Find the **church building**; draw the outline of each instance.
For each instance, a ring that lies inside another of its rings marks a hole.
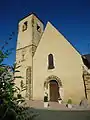
[[[89,81],[90,78],[89,69],[85,64],[87,60],[85,56],[80,55],[80,54],[66,39],[50,22],[48,22],[45,28],[45,30],[43,22],[34,14],[32,14],[24,18],[19,22],[18,29],[17,47],[16,50],[16,62],[18,67],[20,64],[20,69],[19,67],[20,72],[16,74],[23,77],[23,81],[26,86],[26,90],[21,94],[27,99],[30,100],[43,100],[46,92],[48,95],[48,100],[57,102],[59,97],[60,98],[65,102],[70,98],[71,98],[73,103],[80,103],[81,99],[85,98],[89,99],[90,94],[90,90],[89,89],[87,90],[85,79]],[[16,82],[17,85],[20,86],[21,79],[17,79]]]

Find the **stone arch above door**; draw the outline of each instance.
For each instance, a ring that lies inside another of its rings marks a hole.
[[[52,80],[56,80],[58,84],[59,87],[62,87],[62,83],[60,79],[60,78],[54,75],[50,75],[46,80],[44,83],[44,88],[48,89],[48,83]]]

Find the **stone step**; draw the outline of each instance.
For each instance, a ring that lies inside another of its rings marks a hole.
[[[26,101],[26,106],[36,108],[44,108],[44,102],[43,101],[33,100],[35,101],[30,100],[28,101]],[[49,102],[49,104],[48,108],[51,109],[66,109],[68,108],[64,105],[66,104],[60,104],[57,102]]]
[[[25,102],[25,106],[32,107],[30,108],[42,109],[46,109],[59,110],[71,110],[65,106],[67,105],[65,104],[60,104],[57,102],[49,102],[49,104],[48,108],[45,108],[44,106],[44,102],[43,101],[35,100],[28,100]],[[90,106],[87,108],[81,107],[78,105],[72,105],[74,106],[70,109],[73,110],[86,110],[84,109],[89,110],[90,110]]]

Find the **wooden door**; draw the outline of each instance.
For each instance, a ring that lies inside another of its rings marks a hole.
[[[58,94],[59,92],[58,85],[57,81],[53,80],[51,81],[50,82],[50,101],[51,101],[57,102],[58,100],[58,96],[59,98]]]

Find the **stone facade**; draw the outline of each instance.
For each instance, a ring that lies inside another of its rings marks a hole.
[[[17,43],[16,57],[16,61],[17,65],[21,65],[20,69],[19,67],[20,73],[17,73],[22,76],[23,80],[26,85],[26,91],[23,92],[23,96],[24,96],[28,99],[38,100],[42,100],[44,99],[44,95],[47,91],[48,96],[48,100],[50,100],[51,94],[55,97],[55,92],[56,90],[58,92],[62,100],[66,102],[69,98],[72,98],[73,103],[79,103],[82,98],[85,97],[85,91],[83,79],[83,70],[82,68],[83,64],[81,56],[77,51],[65,38],[62,34],[58,32],[54,26],[50,23],[48,22],[44,31],[43,30],[43,23],[33,14],[23,19],[19,22],[19,27]],[[19,87],[20,81],[20,80],[16,80],[16,83]],[[54,91],[50,93],[52,86],[54,90]],[[58,88],[55,87],[57,82]],[[48,65],[51,64],[51,66]]]
[[[84,86],[85,91],[85,95],[88,100],[88,101],[90,105],[90,74],[87,70],[86,71],[84,67],[83,69],[83,76],[84,84],[85,88]]]

